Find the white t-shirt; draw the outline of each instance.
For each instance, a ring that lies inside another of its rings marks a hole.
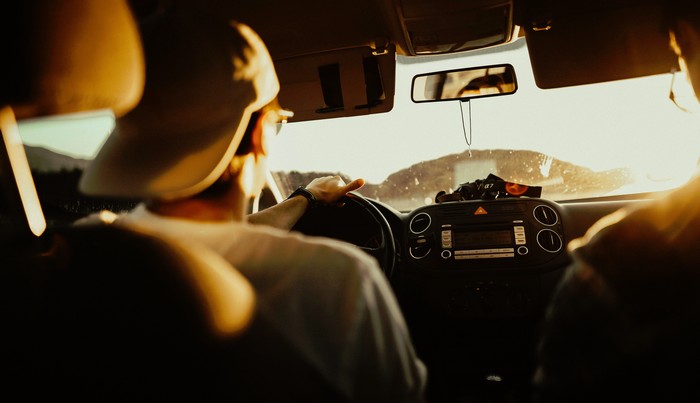
[[[335,240],[282,231],[271,227],[240,222],[202,222],[161,216],[149,212],[143,204],[131,212],[119,216],[116,223],[161,233],[185,243],[199,241],[224,257],[250,281],[257,292],[259,304],[268,318],[312,364],[352,401],[422,401],[426,380],[426,369],[415,354],[406,325],[389,284],[374,259],[351,245]]]

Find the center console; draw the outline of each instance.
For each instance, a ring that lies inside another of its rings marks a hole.
[[[405,263],[412,267],[427,269],[455,271],[494,268],[510,269],[542,266],[565,253],[565,243],[560,215],[555,204],[541,199],[500,199],[451,202],[426,206],[413,211],[409,217],[404,241],[406,258]]]

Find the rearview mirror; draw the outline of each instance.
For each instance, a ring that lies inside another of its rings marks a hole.
[[[449,100],[465,100],[475,98],[513,94],[518,89],[514,69],[511,65],[496,65],[493,66],[470,68],[438,72],[415,76],[412,85],[412,101],[417,102],[425,102]]]

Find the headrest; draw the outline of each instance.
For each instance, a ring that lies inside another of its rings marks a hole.
[[[5,49],[0,70],[0,105],[10,105],[19,119],[89,110],[111,108],[118,117],[134,107],[140,98],[144,81],[144,63],[138,30],[126,1],[116,0],[92,0],[70,1],[35,0],[31,1],[14,1],[3,6],[4,21],[0,26],[0,33]]]

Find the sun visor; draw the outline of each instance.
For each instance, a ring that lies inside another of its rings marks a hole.
[[[274,61],[281,86],[279,97],[282,106],[292,110],[295,114],[291,121],[302,121],[373,114],[387,112],[393,108],[395,85],[396,53],[393,45],[378,51],[369,46],[352,48]]]
[[[669,36],[664,24],[664,14],[661,6],[652,2],[641,2],[644,4],[623,4],[632,2],[620,1],[563,2],[540,0],[531,0],[520,24],[524,29],[535,79],[540,88],[555,88],[610,81],[664,73],[678,67],[676,58],[669,45]]]

